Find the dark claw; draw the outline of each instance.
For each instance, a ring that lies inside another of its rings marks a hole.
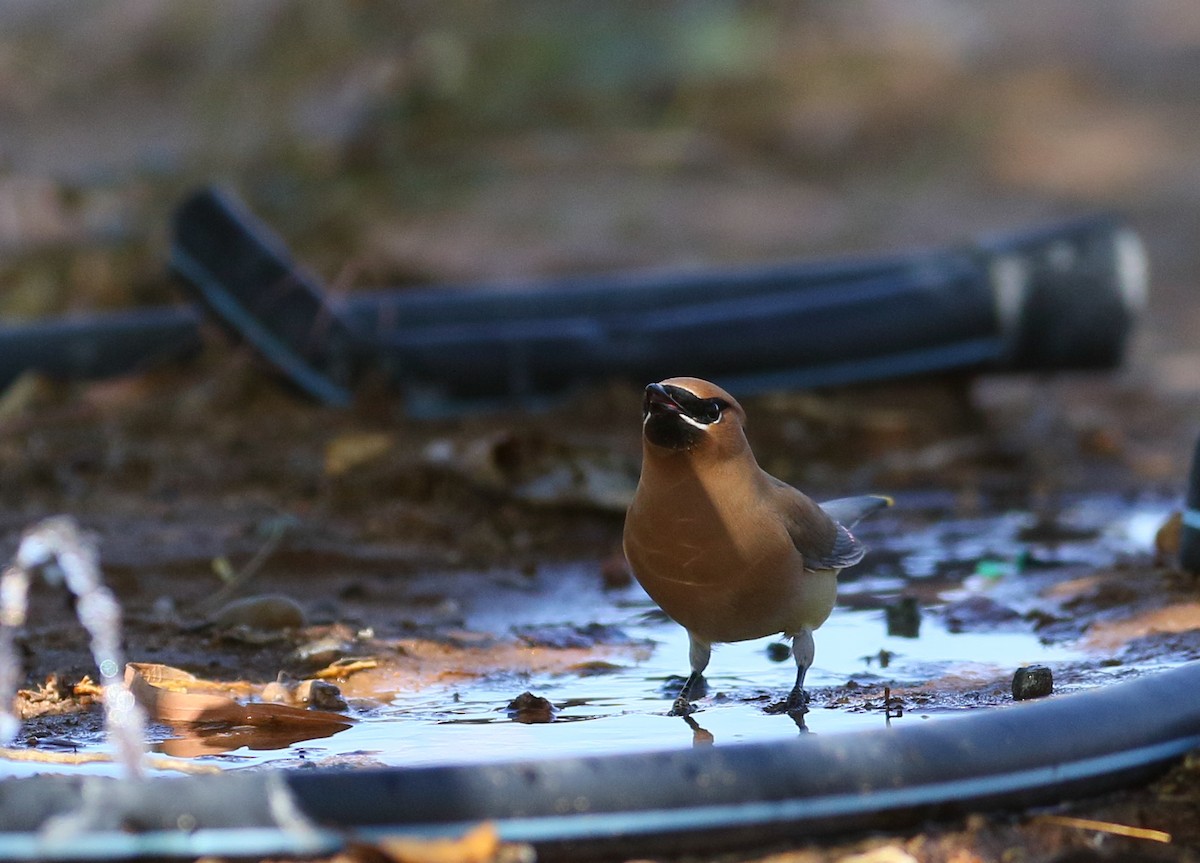
[[[808,706],[809,698],[805,690],[798,688],[794,688],[790,693],[786,702],[786,711],[789,715],[796,716],[802,716],[808,712]]]
[[[685,696],[681,695],[674,702],[672,707],[668,713],[668,716],[681,716],[685,717],[697,711]]]

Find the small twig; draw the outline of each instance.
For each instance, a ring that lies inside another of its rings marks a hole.
[[[1059,826],[1090,830],[1116,835],[1165,843],[1170,843],[1172,839],[1171,834],[1159,830],[1137,827],[1109,822],[1073,817],[1047,814],[1036,816],[1034,820]]]
[[[364,658],[366,659],[340,660],[312,674],[313,678],[324,680],[344,680],[358,671],[369,670],[378,667],[378,660],[373,658]]]
[[[884,691],[884,700],[885,718],[889,720],[892,718],[901,718],[903,715],[903,701],[898,697],[892,698],[890,686],[885,686]]]
[[[76,765],[96,763],[113,763],[113,758],[105,753],[58,752],[0,747],[0,760],[65,765]],[[145,766],[151,769],[181,772],[192,774],[213,774],[222,772],[221,768],[211,765],[160,758],[147,757]]]
[[[268,558],[279,546],[288,530],[285,526],[277,523],[272,529],[270,534],[248,562],[215,593],[194,605],[194,612],[202,616],[206,616],[219,608],[257,573]]]

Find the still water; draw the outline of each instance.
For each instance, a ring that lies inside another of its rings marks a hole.
[[[617,634],[597,649],[605,665],[568,673],[533,675],[500,672],[351,702],[357,724],[330,737],[260,751],[242,747],[198,760],[226,768],[311,765],[412,766],[610,753],[793,738],[800,732],[789,718],[763,709],[785,697],[795,674],[790,656],[772,660],[772,638],[716,647],[707,675],[709,692],[690,722],[665,715],[686,668],[687,640],[684,630],[661,616],[636,584],[615,591],[603,589],[595,561],[544,567],[532,577],[491,580],[497,586],[480,595],[478,573],[434,573],[407,581],[406,588],[418,593],[435,584],[459,603],[467,630],[507,636],[515,630],[560,629],[604,623]],[[1084,500],[1058,514],[1058,533],[1039,536],[1028,513],[1008,513],[968,519],[927,519],[898,531],[883,519],[860,532],[873,551],[862,565],[844,574],[839,607],[816,634],[817,660],[806,681],[813,700],[805,733],[827,734],[939,720],[979,705],[961,693],[1007,681],[1018,666],[1038,663],[1054,669],[1057,693],[1102,684],[1112,673],[1101,658],[1071,640],[1043,643],[1031,624],[1021,617],[959,631],[940,610],[958,599],[1004,591],[1011,601],[1030,568],[1071,573],[1149,554],[1154,531],[1169,511],[1167,503]],[[918,638],[889,633],[885,607],[904,595],[920,597],[921,615]],[[526,724],[509,717],[508,702],[526,690],[554,704],[553,722]],[[2,763],[0,776],[59,769]],[[885,686],[901,696],[902,715],[884,709]],[[181,732],[156,726],[152,734],[158,748]],[[71,773],[112,773],[111,764],[68,768]],[[905,692],[923,686],[924,698],[905,698]],[[107,744],[97,739],[94,750],[105,751]]]

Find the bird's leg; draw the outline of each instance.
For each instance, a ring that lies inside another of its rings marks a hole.
[[[679,695],[671,707],[671,711],[667,713],[668,717],[684,717],[692,712],[691,699],[691,691],[695,689],[703,689],[704,677],[699,671],[693,671],[688,677],[679,691]]]
[[[795,684],[787,699],[786,705],[788,714],[802,714],[807,712],[808,697],[803,687],[805,677],[808,669],[813,663],[815,655],[815,645],[811,630],[803,628],[793,636],[792,651],[797,668],[797,672]]]
[[[701,696],[704,692],[705,686],[703,674],[711,655],[711,645],[689,632],[689,657],[691,672],[674,703],[668,715],[677,716],[686,716],[693,712],[690,701],[694,691],[698,689]]]

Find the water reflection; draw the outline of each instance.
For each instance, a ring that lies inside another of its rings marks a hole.
[[[686,715],[681,718],[692,731],[692,747],[697,748],[711,746],[715,743],[714,735],[709,731],[701,727],[692,715]]]
[[[222,724],[216,726],[190,725],[171,726],[176,736],[160,741],[152,747],[152,751],[173,757],[190,758],[228,754],[242,749],[260,752],[285,750],[293,744],[332,737],[352,726],[348,723],[313,723],[304,727],[264,726],[230,726]]]

